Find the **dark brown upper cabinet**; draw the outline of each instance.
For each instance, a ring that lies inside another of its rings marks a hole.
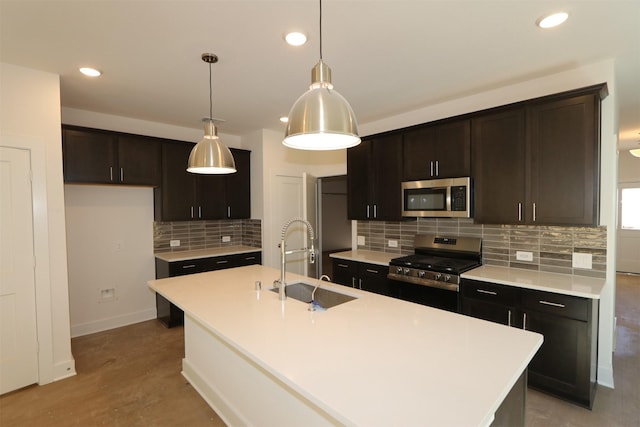
[[[207,220],[228,219],[243,219],[250,218],[250,151],[231,149],[236,164],[237,172],[227,175],[207,175],[193,174],[186,171],[189,155],[194,145],[190,143],[176,142],[165,142],[162,146],[162,185],[155,190],[155,220],[161,221]]]
[[[403,178],[407,181],[430,179],[460,177],[470,176],[471,162],[471,128],[469,119],[461,119],[424,125],[409,129],[403,133]]]
[[[402,134],[398,133],[380,135],[364,138],[359,145],[347,150],[347,181],[348,219],[373,220],[401,220],[402,146]]]
[[[476,223],[557,225],[597,225],[599,217],[600,141],[600,102],[607,92],[604,84],[524,102],[481,114],[472,119],[472,172],[475,198],[474,217]]]
[[[157,139],[143,136],[133,135],[65,125],[62,130],[63,142],[63,158],[64,180],[69,183],[81,183],[155,186],[160,185],[161,143]]]

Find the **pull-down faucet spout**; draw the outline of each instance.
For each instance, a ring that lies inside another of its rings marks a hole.
[[[286,300],[286,290],[285,292],[286,284],[285,280],[286,266],[286,255],[303,252],[309,252],[309,263],[311,264],[315,263],[314,234],[313,226],[307,221],[301,218],[293,218],[285,223],[282,230],[280,247],[281,259],[281,273],[279,289],[279,296],[280,300]],[[294,250],[286,250],[286,233],[288,229],[292,224],[298,222],[303,224],[306,226],[311,243],[310,248],[302,248]]]

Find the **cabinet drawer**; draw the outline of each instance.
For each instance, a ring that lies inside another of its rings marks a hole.
[[[191,274],[207,271],[210,269],[209,266],[208,258],[201,259],[193,259],[173,262],[169,263],[169,277]]]
[[[522,290],[522,308],[526,310],[534,310],[540,312],[548,313],[560,316],[584,321],[588,321],[589,309],[591,300],[586,298],[577,297],[540,291],[528,290]]]
[[[462,296],[468,298],[509,306],[516,306],[518,303],[518,289],[511,287],[486,282],[463,279],[461,282]]]

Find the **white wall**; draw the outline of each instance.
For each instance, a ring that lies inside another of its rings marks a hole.
[[[615,94],[614,60],[607,60],[559,73],[508,86],[431,106],[358,126],[362,135],[368,135],[507,104],[533,98],[606,82],[608,83],[609,95],[602,103],[601,136],[601,179],[600,224],[607,226],[607,269],[604,290],[600,300],[599,351],[598,382],[603,385],[613,387],[613,376],[612,357],[614,337],[615,295],[616,222],[617,157],[616,153],[617,139],[617,116]]]
[[[36,258],[35,276],[36,282],[36,301],[39,354],[39,384],[45,384],[75,374],[74,360],[71,354],[66,249],[60,120],[60,91],[59,76],[8,64],[0,63],[0,145],[14,146],[31,150],[33,176],[32,181],[34,216],[34,247]]]
[[[252,195],[262,192],[263,200],[252,200],[252,213],[260,215],[262,220],[263,264],[275,268],[279,268],[279,254],[277,246],[280,241],[273,236],[279,234],[272,231],[281,229],[283,224],[275,220],[277,216],[274,211],[274,205],[276,184],[275,180],[277,176],[284,176],[301,177],[306,172],[317,177],[340,175],[346,174],[346,150],[327,151],[323,152],[298,150],[285,147],[282,143],[284,133],[270,130],[263,130],[243,137],[243,146],[255,153],[262,153],[262,158],[258,155],[252,157]],[[263,171],[262,175],[254,174],[259,168]],[[258,207],[262,205],[262,212],[257,212]]]
[[[65,185],[65,195],[69,281],[71,336],[75,337],[155,318],[156,314],[154,293],[146,286],[146,282],[155,278],[155,266],[153,248],[153,189],[142,187],[83,185]]]

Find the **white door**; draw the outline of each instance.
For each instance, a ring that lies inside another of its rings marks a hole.
[[[315,234],[315,239],[313,243],[316,250],[318,249],[319,235],[319,231],[317,217],[317,178],[314,176],[303,172],[302,183],[303,200],[302,203],[303,219],[307,220],[313,227]],[[316,261],[313,265],[308,262],[304,262],[304,275],[311,277],[318,278],[320,269],[318,267],[321,260],[321,253],[317,252],[316,257]],[[305,233],[304,241],[305,247],[311,247],[311,243],[308,238],[308,233]]]
[[[0,395],[7,392],[38,382],[38,369],[34,267],[35,263],[33,243],[33,214],[31,185],[30,154],[29,150],[0,147]]]

